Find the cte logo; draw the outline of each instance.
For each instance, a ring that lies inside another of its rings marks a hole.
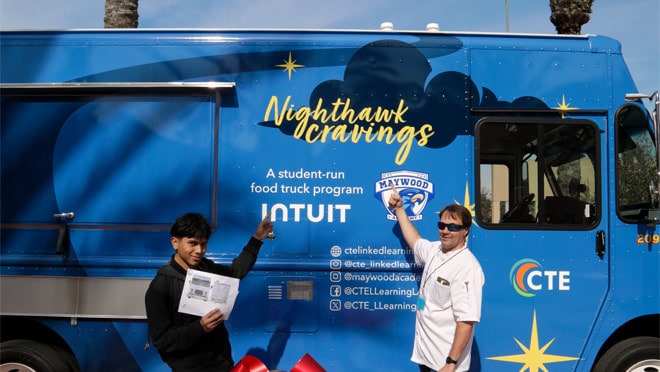
[[[545,290],[551,291],[556,289],[560,291],[566,291],[570,290],[570,271],[543,270],[542,266],[536,261],[532,259],[522,259],[515,263],[511,269],[510,274],[510,281],[515,291],[520,295],[524,297],[534,297],[538,291]]]

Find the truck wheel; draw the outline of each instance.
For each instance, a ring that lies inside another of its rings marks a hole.
[[[70,369],[68,365],[58,353],[56,350],[45,344],[36,341],[19,339],[3,342],[0,346],[0,371],[23,372],[54,372],[69,371]]]
[[[80,368],[76,358],[73,353],[72,353],[57,345],[50,345],[50,347],[54,349],[60,357],[63,362],[69,367],[67,371],[72,372],[80,372]],[[0,372],[4,372],[1,369]]]
[[[598,361],[591,372],[623,371],[628,372],[660,371],[660,339],[655,337],[636,337],[624,340],[616,344],[605,353]]]

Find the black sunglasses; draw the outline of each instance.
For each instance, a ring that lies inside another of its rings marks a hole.
[[[450,224],[446,224],[442,222],[438,222],[437,227],[438,225],[438,229],[442,231],[446,227],[449,231],[454,232],[460,231],[460,230],[465,226],[451,223]]]

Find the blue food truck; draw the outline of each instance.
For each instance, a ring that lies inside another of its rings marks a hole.
[[[658,93],[638,92],[616,40],[595,34],[580,36],[371,30],[67,30],[0,32],[0,136],[1,184],[0,259],[1,371],[168,371],[148,339],[143,295],[156,270],[170,259],[169,226],[184,212],[202,212],[214,227],[206,255],[217,262],[230,263],[263,217],[271,212],[276,238],[265,241],[253,270],[244,278],[228,326],[235,360],[254,355],[271,370],[289,370],[306,354],[328,371],[401,371],[417,369],[410,359],[421,267],[416,265],[387,203],[393,183],[404,199],[407,214],[424,237],[437,240],[437,212],[447,204],[462,204],[474,214],[468,242],[485,273],[481,321],[475,326],[472,371],[643,371],[659,369],[660,289],[660,208],[657,141]]]

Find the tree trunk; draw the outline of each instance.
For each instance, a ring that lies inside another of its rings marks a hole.
[[[552,13],[550,19],[559,34],[580,34],[582,25],[586,24],[590,20],[591,8],[594,0],[550,0],[550,6]]]
[[[105,4],[104,28],[138,28],[138,0],[106,0]]]

